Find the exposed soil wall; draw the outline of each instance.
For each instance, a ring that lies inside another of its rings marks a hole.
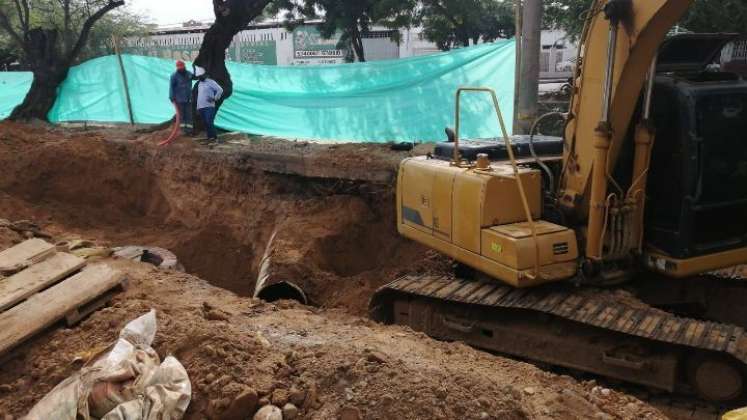
[[[250,167],[229,153],[213,153],[198,149],[186,142],[159,149],[155,144],[159,134],[144,136],[111,130],[99,132],[63,132],[42,126],[32,127],[5,122],[0,125],[0,165],[4,168],[0,183],[0,214],[13,219],[33,219],[53,232],[74,232],[84,237],[104,239],[113,245],[156,245],[172,250],[189,272],[245,297],[253,292],[261,257],[272,232],[278,231],[277,260],[287,267],[287,279],[301,283],[314,304],[325,306],[343,306],[357,313],[364,313],[371,292],[401,273],[414,270],[442,269],[443,259],[434,265],[433,255],[420,246],[399,237],[395,229],[394,192],[392,185],[330,179],[314,179],[269,173]],[[345,149],[351,160],[356,158],[356,148],[346,145]]]

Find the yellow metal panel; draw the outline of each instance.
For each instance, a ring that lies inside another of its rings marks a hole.
[[[482,200],[485,182],[489,178],[485,176],[477,174],[473,171],[466,171],[456,175],[454,182],[453,201],[453,243],[458,246],[465,249],[478,254],[480,253],[480,240]]]
[[[502,235],[518,239],[527,238],[532,236],[532,228],[530,224],[526,222],[516,223],[492,227],[492,230]],[[542,235],[564,231],[568,228],[541,220],[537,220],[534,224],[534,226],[538,235]]]
[[[482,255],[518,270],[527,270],[534,267],[536,254],[534,240],[531,235],[524,235],[528,229],[528,222],[498,227],[482,230]],[[538,240],[540,251],[540,265],[542,266],[564,262],[575,261],[578,257],[577,243],[575,234],[572,230],[544,221],[537,221]],[[504,234],[511,231],[514,235]]]
[[[682,278],[705,273],[716,270],[733,267],[738,265],[747,264],[747,248],[741,248],[687,259],[676,259],[660,253],[652,251],[648,251],[645,255],[645,260],[648,267],[653,270],[675,278]]]
[[[508,167],[498,166],[495,171],[485,178],[486,182],[483,199],[484,203],[481,219],[481,227],[486,227],[526,221],[526,212],[523,206],[515,178]],[[527,197],[532,216],[535,220],[541,216],[541,178],[538,172],[533,170],[522,169],[520,175]]]
[[[433,222],[432,201],[432,190],[434,174],[433,167],[422,163],[413,159],[407,159],[400,165],[399,182],[398,190],[401,195],[401,205],[399,210],[401,213],[400,223],[402,223],[425,232],[432,233]]]
[[[433,233],[451,242],[452,234],[452,209],[453,205],[452,198],[454,184],[454,180],[458,172],[458,168],[446,167],[444,168],[438,168],[434,175],[434,181],[432,195],[433,200],[432,204],[433,218]]]
[[[502,282],[518,288],[532,287],[537,285],[565,280],[575,275],[577,266],[576,261],[564,262],[540,267],[541,276],[535,278],[531,276],[533,270],[517,270],[447,242],[406,225],[399,225],[399,231],[402,235],[443,253]]]

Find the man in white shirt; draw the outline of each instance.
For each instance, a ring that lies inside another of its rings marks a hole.
[[[204,68],[200,67],[195,67],[195,75],[198,79],[197,111],[201,116],[205,125],[207,133],[208,141],[217,141],[217,134],[214,123],[216,115],[216,104],[223,95],[223,90],[219,84],[208,76]]]

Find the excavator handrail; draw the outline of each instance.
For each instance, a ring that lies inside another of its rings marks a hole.
[[[533,278],[537,278],[541,276],[540,267],[540,248],[535,223],[533,219],[524,187],[519,174],[518,166],[513,149],[500,108],[496,93],[493,89],[485,87],[459,87],[456,93],[454,160],[453,164],[459,167],[461,160],[459,149],[460,115],[461,93],[466,92],[490,93],[498,121],[511,163],[524,210],[528,222],[531,230],[535,248],[535,255],[534,274]]]

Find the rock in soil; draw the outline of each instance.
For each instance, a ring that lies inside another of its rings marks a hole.
[[[348,406],[343,408],[340,413],[340,420],[361,420],[361,414],[360,412],[357,408]]]
[[[271,400],[270,398],[272,404],[281,407],[287,403],[289,399],[289,395],[287,390],[283,389],[275,389],[272,393]]]
[[[298,416],[299,412],[298,408],[293,404],[289,403],[286,403],[282,410],[283,418],[283,420],[292,420],[296,418]]]
[[[221,417],[222,420],[243,420],[254,414],[257,410],[258,402],[258,396],[256,391],[252,388],[247,387],[235,398],[226,411]]]
[[[262,408],[254,415],[253,420],[284,420],[282,412],[279,408],[273,405],[269,405]]]

